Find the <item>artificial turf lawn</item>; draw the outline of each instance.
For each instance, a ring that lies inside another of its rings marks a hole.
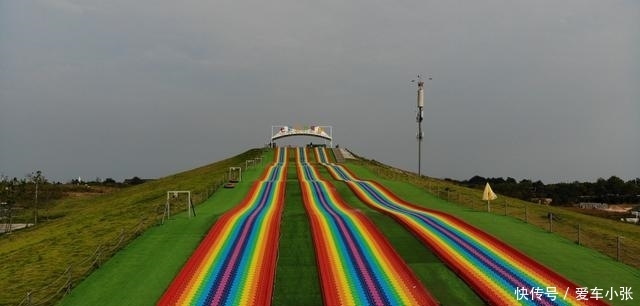
[[[141,305],[154,305],[159,298],[196,248],[219,216],[243,200],[253,183],[262,172],[264,167],[242,172],[243,180],[233,189],[220,189],[209,199],[195,208],[197,216],[189,219],[186,212],[175,215],[163,225],[151,228],[119,252],[82,282],[60,301],[59,305],[100,305],[104,306]],[[273,154],[269,153],[264,156],[266,161],[273,160]]]
[[[324,167],[320,167],[320,172],[325,179],[330,179],[332,183],[341,196],[348,204],[364,213],[368,218],[376,224],[378,228],[387,238],[398,253],[409,266],[427,289],[443,305],[481,305],[485,304],[471,288],[445,265],[437,256],[411,233],[393,219],[371,208],[365,204],[349,189],[347,185],[340,181],[333,180],[328,172]]]
[[[285,196],[285,204],[283,212],[276,273],[273,295],[273,305],[316,305],[321,303],[322,297],[310,224],[304,205],[294,163],[289,163],[288,178]]]
[[[162,226],[153,227],[117,254],[78,286],[59,305],[151,305],[156,302],[212,225],[219,216],[244,198],[253,182],[263,170],[257,169],[243,173],[243,182],[234,189],[221,189],[204,203],[196,207],[197,218],[188,219],[185,213],[176,215]],[[577,283],[590,288],[630,287],[640,291],[640,274],[638,270],[612,260],[606,256],[513,218],[493,215],[470,210],[431,196],[425,190],[409,184],[380,179],[363,167],[348,162],[348,167],[363,179],[375,179],[406,200],[416,204],[450,213],[488,232]],[[273,305],[316,305],[322,302],[314,250],[307,216],[302,201],[294,170],[290,168],[281,230],[281,237],[273,296]],[[348,203],[364,212],[381,230],[421,280],[443,305],[472,305],[481,304],[477,296],[414,237],[392,219],[370,209],[362,204],[343,183],[333,182],[335,186]],[[614,299],[611,303],[615,305],[634,305]],[[265,156],[265,165],[272,160],[272,152]],[[323,177],[329,179],[329,175],[323,170]]]
[[[404,199],[415,204],[451,214],[475,226],[496,237],[581,286],[592,289],[597,288],[608,290],[612,287],[619,290],[620,287],[630,287],[636,291],[640,290],[640,270],[616,261],[609,257],[594,250],[580,246],[572,241],[548,232],[541,228],[527,224],[515,218],[500,216],[472,210],[446,201],[429,194],[423,189],[407,183],[381,179],[362,166],[351,163],[347,165],[360,179],[374,179]],[[623,301],[615,298],[611,301],[607,301],[615,305],[637,305],[637,300]]]

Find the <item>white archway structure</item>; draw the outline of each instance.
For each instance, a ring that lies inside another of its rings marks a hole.
[[[314,126],[316,125],[302,127],[302,128],[283,125],[276,125],[271,127],[271,140],[272,144],[275,140],[282,138],[293,136],[309,136],[321,138],[329,141],[329,147],[333,147],[332,139],[332,126]]]

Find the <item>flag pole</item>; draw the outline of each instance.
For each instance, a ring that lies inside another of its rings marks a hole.
[[[497,198],[497,195],[492,191],[488,182],[487,182],[485,186],[485,188],[483,192],[483,200],[487,200],[487,211],[490,212],[490,201]]]

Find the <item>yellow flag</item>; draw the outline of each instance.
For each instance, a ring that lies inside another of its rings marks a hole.
[[[483,193],[483,197],[482,200],[484,200],[488,201],[497,199],[497,195],[493,192],[488,182],[487,182]]]

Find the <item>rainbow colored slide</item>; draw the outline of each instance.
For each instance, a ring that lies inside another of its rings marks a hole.
[[[369,206],[392,217],[413,233],[435,252],[442,260],[474,289],[488,304],[495,305],[607,305],[603,300],[586,299],[580,294],[579,286],[490,235],[449,214],[411,204],[401,199],[377,182],[360,180],[344,166],[327,163],[326,151],[316,149],[317,159],[324,164],[334,178],[345,182],[356,195]]]
[[[329,183],[321,179],[316,168],[307,162],[307,156],[305,148],[298,148],[296,158],[297,170],[305,206],[309,216],[315,246],[325,305],[439,305],[425,288],[384,237],[366,217],[350,208],[339,196]]]
[[[250,192],[240,204],[222,216],[215,224],[160,299],[157,305],[266,305],[271,303],[278,247],[281,212],[283,208],[286,181],[287,159],[286,150],[276,150],[277,162],[268,167],[259,181],[253,185]]]

